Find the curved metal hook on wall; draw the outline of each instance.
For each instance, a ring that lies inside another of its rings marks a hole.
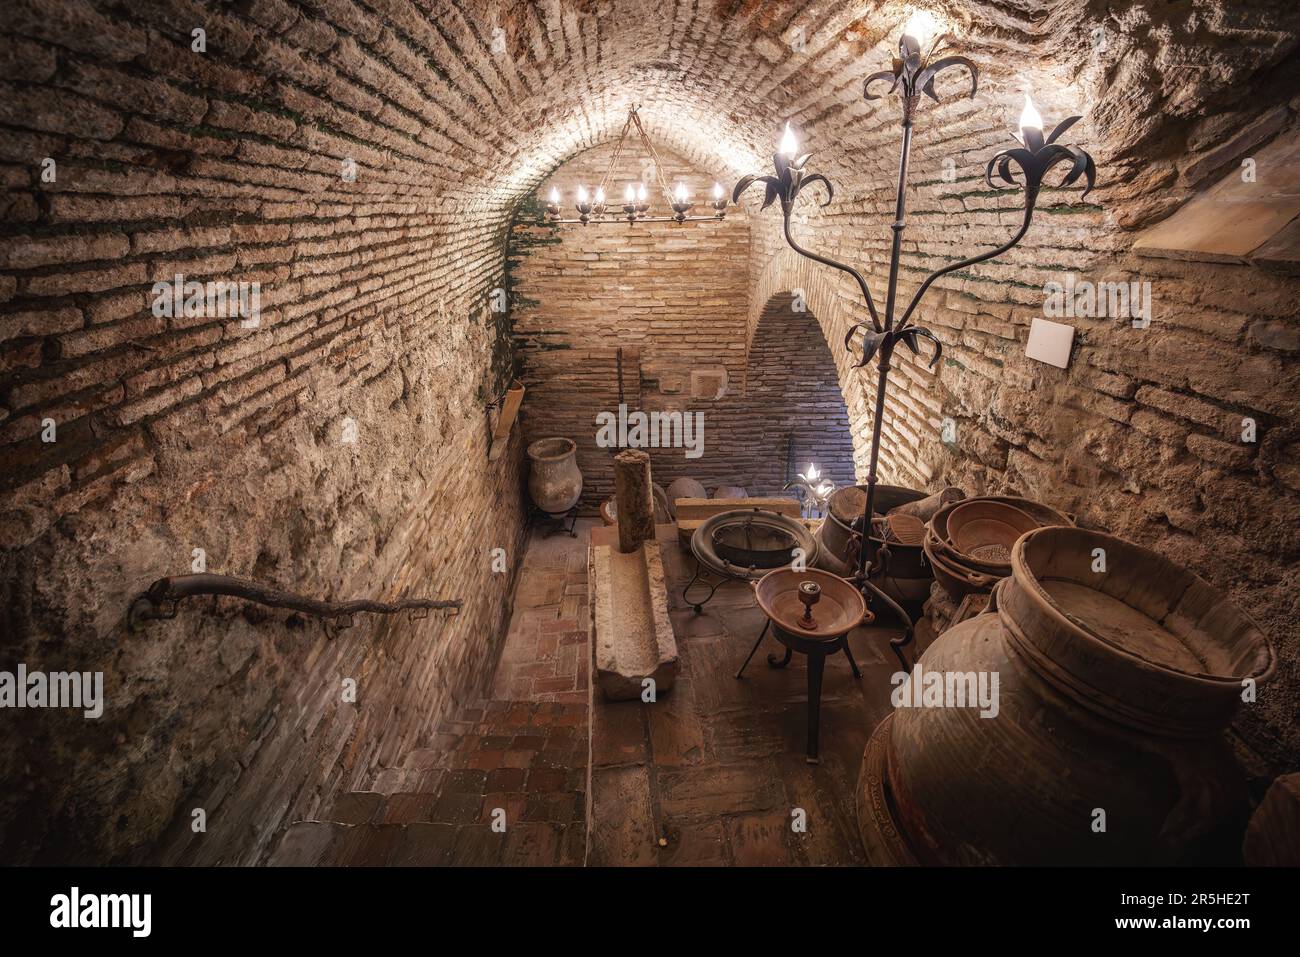
[[[304,614],[331,620],[338,630],[353,626],[353,613],[362,612],[389,615],[407,611],[411,620],[422,620],[433,610],[440,610],[452,615],[458,614],[463,604],[461,600],[439,600],[403,598],[393,602],[384,602],[366,599],[332,602],[306,597],[257,582],[225,575],[203,573],[167,577],[156,580],[132,603],[128,616],[128,624],[133,630],[141,621],[174,619],[178,612],[179,602],[186,598],[206,595],[235,597],[272,607],[288,608]]]

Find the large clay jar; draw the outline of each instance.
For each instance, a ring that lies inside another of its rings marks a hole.
[[[1221,736],[1247,689],[1268,677],[1274,668],[1274,652],[1262,631],[1218,590],[1158,554],[1112,536],[1068,527],[1046,527],[1024,534],[1012,549],[1012,573],[994,591],[994,609],[947,630],[918,661],[924,672],[982,672],[999,675],[998,713],[987,719],[972,707],[900,707],[878,728],[867,748],[857,800],[864,842],[877,863],[1060,865],[1204,863],[1231,859],[1246,817],[1244,784]]]
[[[583,478],[576,461],[576,444],[570,439],[559,437],[538,439],[528,446],[527,454],[531,464],[528,486],[530,496],[537,507],[544,512],[556,515],[567,513],[579,500],[583,487]]]

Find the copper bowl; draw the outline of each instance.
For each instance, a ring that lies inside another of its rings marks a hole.
[[[757,602],[777,630],[795,638],[828,640],[840,637],[864,622],[871,620],[862,595],[853,584],[833,574],[814,568],[797,571],[791,568],[781,568],[769,572],[754,584]],[[800,597],[800,585],[812,582],[821,589],[818,598],[810,607],[811,621],[805,616],[805,603]]]
[[[949,525],[952,515],[959,507],[984,503],[1012,507],[1035,522],[1035,527],[1048,526],[1074,526],[1073,521],[1064,513],[1041,503],[1015,496],[981,496],[949,504],[941,508],[930,521],[926,538],[930,551],[944,559],[950,567],[956,566],[999,578],[1009,575],[1011,571],[1009,551],[1006,557],[964,553],[954,542]]]
[[[967,568],[946,557],[944,552],[938,548],[932,534],[928,534],[923,543],[924,554],[929,562],[935,578],[948,594],[958,600],[968,594],[979,592],[987,592],[1005,575]]]

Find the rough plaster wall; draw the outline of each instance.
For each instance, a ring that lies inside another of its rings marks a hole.
[[[653,136],[695,166],[735,175],[764,169],[782,122],[792,119],[840,193],[806,228],[815,246],[866,264],[879,290],[897,140],[890,107],[861,100],[861,77],[883,66],[907,10],[900,3],[612,2],[418,3],[401,0],[245,0],[232,4],[155,0],[14,0],[7,5],[0,69],[5,218],[0,302],[6,648],[81,667],[156,650],[118,684],[160,676],[128,720],[116,713],[112,749],[83,723],[61,735],[50,715],[5,740],[49,745],[67,785],[10,833],[76,821],[59,856],[101,857],[149,840],[165,813],[237,793],[209,771],[236,754],[254,761],[261,730],[292,739],[307,683],[275,679],[350,648],[260,627],[239,687],[213,680],[218,645],[237,663],[240,625],[186,631],[186,644],[104,630],[139,580],[187,561],[191,538],[291,521],[303,532],[276,552],[300,557],[321,532],[350,521],[360,539],[448,507],[444,487],[464,514],[481,514],[510,476],[449,476],[421,465],[419,480],[370,472],[355,479],[380,515],[369,526],[328,499],[355,501],[345,465],[318,494],[301,483],[317,431],[352,408],[378,462],[403,473],[415,449],[438,448],[443,432],[401,433],[398,412],[361,398],[401,355],[418,380],[442,328],[432,301],[445,298],[451,328],[462,328],[494,281],[499,233],[515,203],[566,158],[610,139],[636,101]],[[896,374],[887,476],[1024,487],[1184,560],[1233,592],[1276,636],[1284,655],[1276,687],[1239,724],[1274,766],[1297,766],[1296,480],[1295,282],[1248,269],[1137,261],[1126,253],[1134,229],[1169,211],[1237,156],[1235,137],[1280,107],[1290,123],[1297,88],[1296,7],[1291,1],[946,0],[932,5],[953,19],[985,72],[981,97],[929,110],[918,133],[916,217],[906,239],[925,264],[1005,236],[1015,201],[989,199],[970,177],[1008,129],[1028,85],[1050,121],[1072,107],[1087,115],[1070,137],[1094,150],[1105,184],[1078,213],[1051,213],[1020,252],[939,288],[921,316],[945,339],[952,359],[935,380],[909,361]],[[1067,372],[1028,365],[1020,345],[1049,267],[1097,277],[1135,273],[1155,284],[1156,320],[1141,340],[1120,322],[1078,321],[1083,340]],[[769,295],[801,288],[831,341],[860,451],[870,387],[835,344],[860,309],[837,279],[779,252],[769,215],[751,219],[751,326]],[[268,283],[267,354],[230,329],[159,327],[144,308],[149,282],[171,264]],[[486,322],[456,357],[471,368],[431,380],[469,443],[490,347]],[[403,564],[396,536],[367,564],[328,545],[303,582],[345,594]],[[337,776],[331,748],[298,749],[282,775]],[[1223,435],[1224,419],[1251,413],[1262,423],[1259,446],[1244,450]],[[283,480],[306,514],[285,520],[254,494]],[[60,443],[37,449],[33,425],[48,412],[62,424]],[[240,542],[225,570],[257,570],[252,544]],[[374,741],[331,731],[349,761]],[[941,412],[960,424],[954,448],[937,442]],[[418,553],[426,562],[447,539],[432,526]],[[5,771],[49,792],[48,780],[12,762]],[[339,182],[339,164],[352,155],[362,170],[354,185]],[[43,157],[59,159],[59,183],[39,181]],[[237,438],[185,447],[200,428]],[[190,53],[190,30],[207,29],[208,53]],[[953,158],[961,179],[943,183],[942,159]],[[480,589],[483,604],[498,602],[505,583]],[[1110,39],[1104,52],[1091,45],[1099,25]],[[439,639],[434,655],[470,646]]]

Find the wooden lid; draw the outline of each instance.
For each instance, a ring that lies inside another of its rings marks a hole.
[[[862,515],[865,504],[866,496],[865,491],[856,487],[850,486],[839,489],[832,494],[829,500],[830,512],[843,524],[851,526],[854,521]]]

